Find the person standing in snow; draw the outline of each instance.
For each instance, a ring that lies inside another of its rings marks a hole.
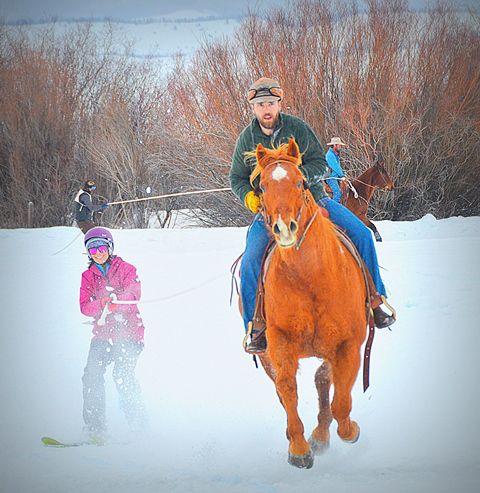
[[[92,338],[83,377],[83,414],[86,436],[91,438],[102,437],[106,431],[105,394],[105,384],[104,377],[107,366],[113,362],[113,378],[119,395],[121,407],[132,431],[144,431],[147,425],[146,412],[139,385],[135,376],[136,364],[144,346],[144,327],[137,304],[116,304],[112,301],[139,301],[141,294],[141,285],[135,267],[113,254],[114,242],[110,231],[101,227],[94,227],[85,234],[84,242],[90,261],[88,269],[82,274],[80,292],[80,310],[85,315],[94,318]]]
[[[82,233],[86,234],[89,230],[95,226],[93,219],[93,213],[103,211],[109,206],[106,202],[99,205],[93,205],[91,194],[96,188],[95,182],[92,180],[87,180],[81,189],[77,193],[74,200],[74,217],[76,222]]]
[[[340,163],[340,153],[341,147],[347,145],[338,137],[333,137],[327,145],[332,147],[326,153],[325,157],[330,173],[326,181],[332,191],[332,199],[339,203],[341,202],[342,192],[339,185],[339,180],[345,180],[345,174]]]

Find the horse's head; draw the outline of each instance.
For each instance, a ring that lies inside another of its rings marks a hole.
[[[301,153],[295,140],[290,138],[288,144],[284,144],[275,149],[268,149],[258,144],[256,151],[257,166],[252,176],[260,175],[260,187],[262,194],[264,216],[267,224],[271,229],[278,246],[285,248],[289,248],[295,245],[299,228],[299,223],[304,206],[308,201],[309,194],[304,185],[304,177],[299,169],[301,162]]]
[[[394,183],[393,181],[382,164],[378,163],[374,165],[374,169],[378,172],[378,176],[375,181],[374,184],[380,188],[380,189],[390,191],[394,189]]]

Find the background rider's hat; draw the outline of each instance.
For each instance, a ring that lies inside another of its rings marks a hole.
[[[84,185],[83,188],[83,190],[88,191],[92,191],[96,189],[96,185],[94,181],[92,180],[87,180]]]
[[[343,142],[342,142],[341,138],[337,137],[333,137],[329,143],[326,145],[331,146],[336,145],[346,146],[347,145]]]
[[[273,79],[265,77],[262,77],[253,83],[250,87],[247,94],[247,99],[249,103],[257,103],[275,101],[281,101],[283,98],[283,91],[280,86],[279,82]]]

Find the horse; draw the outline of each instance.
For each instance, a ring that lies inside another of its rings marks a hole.
[[[291,137],[288,142],[275,149],[266,149],[259,143],[255,151],[257,164],[252,176],[260,175],[259,187],[262,193],[262,213],[276,243],[276,247],[271,254],[267,271],[264,275],[264,308],[266,327],[267,350],[259,356],[262,366],[273,382],[287,416],[288,463],[299,468],[313,467],[314,455],[322,452],[329,447],[329,426],[334,418],[338,423],[337,433],[343,441],[353,443],[357,441],[360,431],[358,424],[350,418],[352,403],[351,393],[361,364],[360,351],[366,336],[367,319],[366,302],[367,290],[361,269],[354,258],[340,242],[333,223],[322,212],[307,187],[301,171],[301,153],[295,140]],[[319,357],[324,361],[315,373],[315,383],[319,398],[318,422],[307,442],[304,435],[304,427],[297,411],[297,387],[296,376],[300,358]],[[331,385],[335,388],[331,405],[329,393]]]
[[[374,224],[368,219],[367,215],[369,203],[373,194],[377,189],[390,191],[394,189],[394,185],[393,181],[383,166],[379,162],[368,169],[358,177],[352,180],[351,185],[347,185],[345,191],[343,191],[343,204],[357,216],[365,225],[371,229],[374,234],[375,240],[381,242],[382,238]]]

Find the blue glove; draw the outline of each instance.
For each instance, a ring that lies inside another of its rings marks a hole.
[[[108,203],[102,203],[101,205],[101,209],[103,210],[105,209],[109,206]]]

